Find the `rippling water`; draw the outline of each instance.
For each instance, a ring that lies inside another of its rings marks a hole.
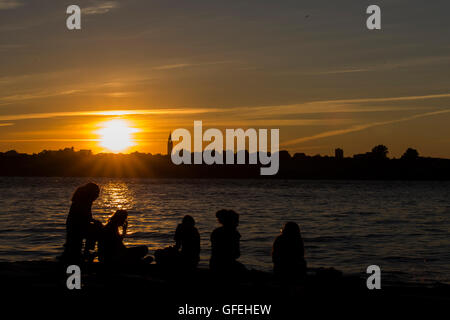
[[[265,270],[271,270],[271,244],[285,221],[296,221],[300,224],[305,242],[307,260],[312,267],[332,267],[353,273],[365,272],[368,265],[377,264],[388,279],[401,278],[411,281],[429,283],[435,281],[450,283],[450,182],[322,181],[242,180],[165,180],[143,179],[91,179],[102,187],[101,197],[94,203],[93,212],[95,217],[104,222],[118,207],[130,210],[127,244],[146,244],[152,250],[172,244],[175,227],[185,213],[193,215],[201,234],[202,256],[201,265],[207,265],[209,256],[209,234],[217,225],[214,212],[222,208],[231,208],[240,213],[241,261],[250,267]],[[65,230],[65,220],[70,204],[69,198],[77,186],[89,180],[79,178],[0,178],[0,259],[4,261],[29,260],[52,258],[61,253]]]

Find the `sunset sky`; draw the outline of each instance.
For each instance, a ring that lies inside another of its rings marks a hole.
[[[280,148],[310,154],[332,154],[336,147],[344,148],[346,156],[367,151],[377,144],[387,144],[391,156],[400,156],[409,147],[415,147],[423,156],[450,157],[450,2],[437,0],[341,1],[322,0],[297,1],[230,1],[156,1],[118,0],[114,1],[0,0],[0,151],[14,150],[30,153],[73,146],[77,149],[91,149],[95,152],[108,151],[100,139],[106,124],[115,119],[122,119],[129,125],[135,144],[125,151],[165,153],[168,133],[178,127],[192,130],[193,120],[202,120],[204,128],[280,128]],[[82,9],[82,31],[69,31],[66,27],[66,7],[77,3]],[[369,31],[366,27],[366,7],[377,3],[382,9],[382,31]]]

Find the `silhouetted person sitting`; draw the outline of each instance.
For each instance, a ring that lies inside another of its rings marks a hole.
[[[145,246],[139,246],[127,248],[123,242],[123,238],[126,234],[128,213],[124,210],[117,210],[115,214],[110,219],[106,226],[103,228],[99,242],[99,261],[106,264],[125,265],[131,265],[141,263],[148,252],[148,248]],[[122,234],[119,233],[119,227],[122,227]],[[149,262],[151,258],[149,257],[145,260]]]
[[[63,261],[76,264],[83,262],[85,260],[92,260],[93,258],[89,251],[95,249],[95,244],[98,238],[102,225],[100,221],[93,219],[91,210],[93,202],[98,198],[100,190],[97,184],[89,183],[78,188],[72,196],[72,202],[66,222],[66,242],[64,246],[65,248],[62,258]],[[84,248],[84,254],[82,256],[83,240],[86,240]]]
[[[200,236],[198,231],[195,225],[195,220],[190,215],[186,215],[183,219],[181,224],[177,226],[175,234],[175,247],[179,252],[180,261],[183,266],[187,268],[196,268],[198,264],[199,260],[200,248]]]
[[[157,264],[163,268],[163,270],[168,272],[185,270],[194,269],[197,267],[199,261],[200,245],[200,236],[197,229],[195,227],[195,221],[191,216],[187,215],[183,218],[182,223],[177,226],[174,239],[175,239],[175,246],[171,246],[161,249],[155,250],[155,259]]]
[[[287,222],[284,227],[281,234],[277,237],[273,244],[272,259],[274,266],[274,273],[281,278],[291,280],[302,280],[306,275],[306,262],[304,256],[304,245],[298,224],[294,222]]]
[[[245,269],[244,265],[236,261],[240,256],[240,240],[241,236],[236,227],[239,225],[239,215],[232,210],[219,210],[216,214],[217,219],[222,226],[214,230],[211,235],[211,250],[210,269],[222,273],[234,273],[246,270]]]

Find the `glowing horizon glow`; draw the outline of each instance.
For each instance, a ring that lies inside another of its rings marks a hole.
[[[136,145],[136,144],[133,138],[133,134],[140,131],[138,129],[131,127],[129,123],[125,120],[121,119],[114,119],[101,124],[102,128],[95,132],[100,136],[100,146],[101,146],[113,152],[120,152],[125,150],[131,147]]]

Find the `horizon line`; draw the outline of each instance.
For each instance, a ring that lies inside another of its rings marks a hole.
[[[96,155],[124,155],[141,154],[153,156],[170,156],[166,153],[156,153],[135,151],[131,152],[99,152],[95,153],[90,149],[80,149],[76,150],[73,146],[71,147],[67,147],[63,149],[52,150],[50,149],[44,149],[39,152],[28,153],[26,152],[20,152],[14,149],[9,150],[5,151],[0,151],[0,154],[4,154],[10,152],[14,152],[20,155],[38,155],[44,152],[58,152],[71,151],[75,153],[82,152],[88,152],[95,156]],[[297,152],[291,153],[289,150],[283,149],[274,153],[278,153],[287,152],[291,158],[298,154],[303,155],[307,157],[330,157],[334,159],[335,155],[323,155],[318,153],[313,155],[306,154],[305,152]],[[264,153],[270,154],[272,152],[261,151],[250,153],[246,150],[232,151],[235,155],[240,152],[246,152],[250,154],[255,154]],[[372,153],[372,150],[360,153],[355,153],[350,156],[344,157],[342,158],[352,158],[359,155],[368,155]],[[444,159],[450,160],[450,158],[440,157],[424,156],[419,154],[419,158],[423,158]],[[201,152],[192,152],[186,149],[182,149],[181,151],[185,151],[191,154],[200,153],[211,150],[212,149],[206,149]],[[222,150],[222,152],[218,151],[219,154],[224,154],[232,150]],[[405,152],[410,149],[418,150],[414,148],[408,147]],[[339,147],[338,147],[333,150],[335,151],[338,149],[345,150]],[[387,157],[387,159],[400,159],[395,157],[391,158]]]

